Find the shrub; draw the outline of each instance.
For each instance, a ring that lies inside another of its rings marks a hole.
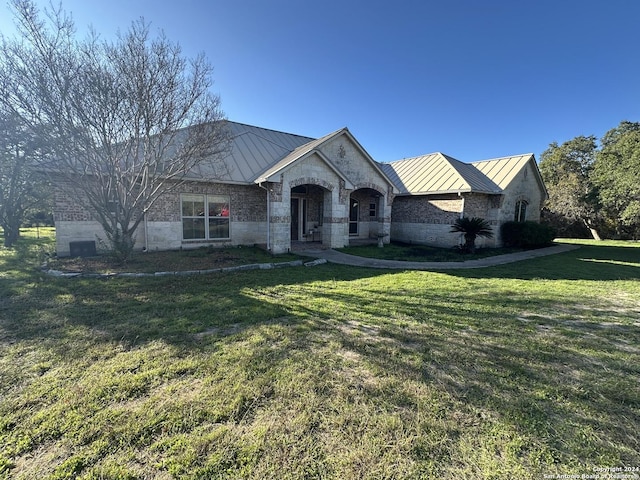
[[[534,222],[519,222],[512,221],[504,223],[501,228],[502,240],[505,246],[529,248],[547,246],[552,244],[556,234],[555,230],[551,226]]]

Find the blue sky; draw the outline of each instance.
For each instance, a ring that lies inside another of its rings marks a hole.
[[[636,0],[398,0],[394,2],[373,0],[225,0],[183,0],[179,2],[154,0],[62,0],[63,8],[72,13],[81,36],[90,24],[106,39],[141,16],[181,46],[188,57],[203,52],[214,67],[214,92],[220,95],[228,119],[316,138],[346,126],[377,161],[390,161],[440,151],[466,162],[530,152],[539,157],[552,141],[562,142],[583,134],[600,136],[623,120],[640,121],[640,3]],[[3,5],[0,9],[0,30],[11,37],[13,28],[9,9]]]

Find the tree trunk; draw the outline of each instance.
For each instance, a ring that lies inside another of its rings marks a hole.
[[[6,248],[10,248],[14,246],[17,241],[19,237],[19,227],[15,227],[11,225],[3,225],[4,235],[4,245]]]
[[[594,240],[601,241],[602,239],[596,229],[591,227],[588,227],[591,234]]]
[[[589,230],[594,240],[601,241],[602,239],[597,230],[596,229],[589,220],[583,220],[583,221],[585,225]]]
[[[134,237],[135,229],[131,229],[123,230],[116,228],[114,235],[105,229],[105,231],[107,238],[111,245],[112,253],[119,262],[126,263],[133,252],[135,241]]]
[[[475,247],[475,242],[476,236],[474,235],[469,234],[465,234],[465,249],[467,252],[472,254],[475,253],[476,248]]]

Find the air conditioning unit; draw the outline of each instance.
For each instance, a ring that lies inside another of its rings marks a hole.
[[[69,243],[70,257],[89,257],[97,255],[96,248],[96,241],[73,241]]]

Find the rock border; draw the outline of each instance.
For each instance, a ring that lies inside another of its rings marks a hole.
[[[164,271],[149,273],[121,272],[117,273],[97,273],[75,272],[67,272],[51,269],[42,268],[47,275],[60,278],[135,278],[150,277],[173,276],[205,275],[214,273],[231,272],[253,270],[265,270],[279,268],[305,266],[309,267],[327,263],[326,259],[317,259],[317,260],[306,262],[302,260],[297,260],[286,262],[252,264],[201,270]]]

